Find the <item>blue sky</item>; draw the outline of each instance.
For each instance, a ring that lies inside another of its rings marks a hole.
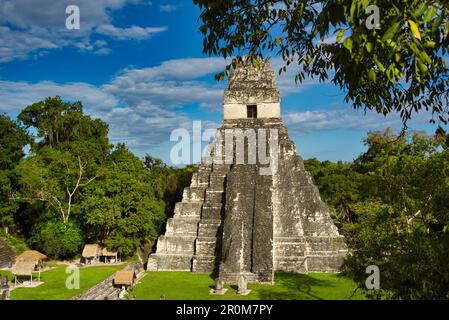
[[[81,100],[88,114],[102,119],[110,125],[110,138],[113,143],[123,142],[139,157],[150,154],[170,163],[170,133],[177,128],[191,129],[193,120],[201,120],[204,128],[217,128],[222,120],[222,101],[225,84],[214,82],[213,75],[224,68],[227,62],[218,57],[207,57],[202,54],[202,37],[198,30],[199,11],[191,1],[159,0],[58,0],[0,0],[0,111],[14,117],[27,105],[49,96],[59,95],[65,100]],[[381,130],[387,127],[402,128],[398,115],[382,116],[353,110],[344,101],[344,93],[331,84],[322,84],[310,79],[299,85],[294,84],[295,70],[291,68],[277,80],[282,96],[281,113],[300,154],[305,158],[315,157],[321,160],[339,160],[350,161],[364,151],[363,140],[368,130]],[[70,3],[80,7],[81,30],[66,30],[65,25],[66,16],[65,9]],[[410,124],[411,129],[435,132],[436,126],[428,124],[430,114],[419,114]],[[282,62],[278,57],[272,57],[273,70],[279,68]]]

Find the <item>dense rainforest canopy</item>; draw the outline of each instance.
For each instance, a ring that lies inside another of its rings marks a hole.
[[[147,156],[144,162],[132,154],[123,144],[111,145],[108,139],[108,125],[99,119],[93,119],[84,113],[81,102],[66,102],[54,96],[26,107],[18,116],[18,123],[0,115],[1,145],[0,174],[1,183],[0,222],[3,232],[23,237],[29,246],[42,251],[53,258],[71,258],[79,254],[83,244],[89,242],[97,242],[117,251],[124,257],[132,256],[138,247],[148,244],[156,238],[167,216],[172,210],[175,202],[180,200],[183,188],[190,179],[192,168],[176,169],[167,167],[160,161]],[[23,146],[30,144],[29,154],[25,158]]]
[[[375,298],[426,299],[449,299],[449,162],[448,135],[441,129],[432,138],[416,131],[403,136],[397,136],[390,130],[383,132],[371,132],[366,139],[367,150],[351,163],[320,162],[315,159],[305,160],[305,166],[311,173],[324,199],[330,207],[338,227],[346,238],[350,251],[344,266],[345,272],[358,282],[361,288],[365,288],[366,266],[375,265],[380,268],[380,286],[382,290],[372,290],[368,293]]]

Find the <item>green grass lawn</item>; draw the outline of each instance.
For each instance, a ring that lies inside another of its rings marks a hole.
[[[202,274],[186,272],[147,272],[146,276],[140,280],[140,283],[136,285],[133,291],[133,295],[139,300],[144,300],[159,299],[161,294],[165,295],[166,299],[173,300],[244,300],[316,300],[327,300],[364,299],[363,294],[358,291],[351,297],[356,287],[353,281],[335,274],[321,273],[299,274],[277,273],[275,276],[275,285],[267,285],[251,284],[247,287],[253,291],[247,296],[237,296],[235,292],[238,287],[226,285],[225,287],[229,289],[224,296],[217,296],[209,295],[209,290],[214,286],[214,279],[208,274]]]
[[[114,273],[118,270],[124,268],[123,264],[119,265],[89,267],[85,268],[80,268],[80,289],[75,289],[71,290],[66,288],[66,280],[69,275],[65,273],[66,265],[59,265],[55,268],[41,273],[41,279],[44,283],[37,287],[33,288],[17,288],[11,292],[11,300],[64,300],[69,299],[79,294],[102,281]],[[12,280],[13,278],[11,273],[4,271],[0,271],[0,274],[7,274]]]

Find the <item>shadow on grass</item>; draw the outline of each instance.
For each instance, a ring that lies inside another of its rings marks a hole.
[[[325,299],[314,293],[316,287],[335,287],[331,280],[317,279],[305,274],[276,273],[274,286],[264,287],[258,287],[256,290],[259,299],[268,300],[323,300]]]

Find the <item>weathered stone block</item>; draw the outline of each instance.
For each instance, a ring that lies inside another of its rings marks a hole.
[[[183,235],[196,236],[198,228],[198,225],[199,219],[195,217],[191,218],[192,217],[188,217],[186,218],[171,218],[167,220],[166,229],[166,235],[174,235],[178,234]]]
[[[225,189],[225,181],[226,175],[213,173],[210,175],[209,186],[209,190],[220,191],[224,191]]]
[[[218,233],[222,231],[221,230],[220,225],[221,227],[221,220],[201,220],[201,222],[199,222],[198,229],[198,235],[201,237],[217,237],[222,235]]]
[[[223,203],[225,195],[226,194],[222,191],[206,190],[205,201],[206,203],[210,203],[219,204]]]
[[[176,235],[165,235],[159,237],[157,245],[157,252],[166,253],[192,254],[194,253],[195,236],[188,236],[184,235],[180,236]]]
[[[212,167],[212,171],[214,174],[218,174],[225,175],[229,172],[231,165],[227,164],[216,164],[214,163]]]
[[[334,273],[339,272],[345,255],[339,254],[336,255],[323,256],[319,256],[311,255],[307,256],[307,272],[329,272]]]
[[[306,257],[277,257],[274,261],[274,269],[277,271],[293,273],[305,273],[309,271],[306,264]]]
[[[205,187],[186,187],[184,190],[183,197],[183,201],[186,202],[202,202],[204,201],[205,191]]]
[[[212,257],[216,255],[215,248],[216,250],[216,238],[198,238],[195,243],[195,255],[198,256],[212,256]]]
[[[215,256],[196,256],[193,258],[192,265],[192,271],[201,273],[212,272],[216,269],[217,261],[215,260],[217,260]]]
[[[208,185],[209,174],[207,173],[203,173],[201,174],[198,172],[192,174],[191,187],[207,187]]]
[[[210,204],[204,204],[202,210],[201,218],[207,220],[221,220],[224,212],[224,209],[222,205]]]
[[[174,217],[198,217],[198,219],[201,215],[201,211],[203,203],[199,202],[197,203],[179,202],[175,205],[174,213]]]
[[[327,236],[319,237],[312,237],[308,236],[307,241],[308,251],[316,253],[336,253],[344,250],[344,238],[340,236],[341,237],[325,237]]]
[[[160,271],[170,271],[174,270],[185,271],[191,271],[192,261],[192,255],[168,254],[150,254],[147,264],[147,270]]]
[[[304,238],[292,238],[276,239],[275,237],[274,244],[275,257],[292,257],[305,256],[307,251],[307,246]]]

